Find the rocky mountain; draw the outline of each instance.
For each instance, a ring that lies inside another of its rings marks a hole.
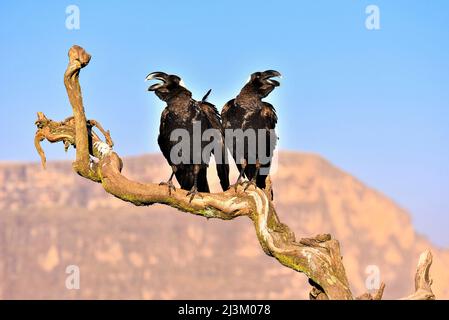
[[[209,299],[264,299],[303,299],[309,297],[306,277],[282,266],[275,260],[264,255],[256,239],[251,221],[244,218],[229,221],[209,220],[183,213],[161,205],[138,207],[125,203],[107,194],[99,185],[85,180],[73,173],[69,162],[49,162],[45,171],[37,163],[0,163],[0,298],[63,299],[85,298],[102,299],[170,299],[174,298]],[[276,207],[281,219],[291,227],[298,237],[329,233],[340,240],[344,262],[354,293],[359,295],[367,290],[365,283],[371,271],[378,268],[381,280],[386,282],[385,298],[403,297],[413,291],[413,276],[420,252],[429,247],[435,255],[431,272],[434,282],[433,288],[437,298],[449,298],[449,251],[434,247],[429,241],[415,232],[409,215],[384,195],[368,187],[350,175],[335,167],[319,156],[301,153],[281,152],[273,181]],[[158,154],[126,158],[124,172],[128,177],[145,182],[167,180],[169,168]],[[67,267],[73,265],[80,268],[80,290],[66,288]],[[214,190],[218,190],[218,183],[213,179]]]

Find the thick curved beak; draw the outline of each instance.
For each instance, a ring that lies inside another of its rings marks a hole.
[[[153,72],[149,74],[148,74],[144,81],[156,80],[158,80],[161,81],[152,85],[148,88],[148,91],[154,91],[163,86],[167,81],[168,76],[166,73],[162,72]]]
[[[276,86],[276,87],[280,85],[280,82],[276,80],[272,79],[273,78],[280,78],[282,77],[281,73],[275,70],[267,70],[263,72],[262,79],[264,80],[271,85]]]

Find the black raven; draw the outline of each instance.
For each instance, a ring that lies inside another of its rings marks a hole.
[[[240,173],[237,181],[235,185],[235,189],[240,182],[242,177],[247,177],[249,180],[245,189],[250,185],[255,185],[260,188],[265,188],[266,184],[265,180],[268,175],[277,138],[274,131],[277,121],[277,115],[274,107],[269,103],[262,101],[262,99],[268,96],[280,83],[272,78],[282,76],[279,72],[272,70],[268,70],[263,72],[256,72],[251,75],[249,80],[239,93],[236,98],[229,101],[223,108],[221,114],[223,127],[225,130],[227,139],[226,142],[232,154]],[[240,129],[245,133],[244,137],[239,138],[236,130]],[[229,141],[228,129],[234,130],[234,134]],[[249,141],[251,136],[256,138]],[[252,136],[249,131],[255,132]]]
[[[207,169],[211,153],[215,151],[207,147],[213,139],[221,155],[221,159],[215,154],[217,166],[217,171],[223,190],[227,190],[229,186],[229,166],[225,160],[226,154],[224,145],[223,130],[219,113],[213,104],[206,102],[210,89],[201,101],[192,100],[192,94],[184,85],[180,77],[162,72],[154,72],[147,75],[146,80],[159,80],[149,87],[147,91],[153,91],[162,101],[166,102],[166,106],[161,115],[158,143],[162,152],[172,169],[172,173],[168,181],[161,183],[167,185],[171,194],[171,189],[176,190],[172,182],[174,174],[182,189],[188,190],[192,200],[198,192],[210,192],[207,177]],[[178,143],[182,142],[182,138],[176,134],[176,129],[180,129],[187,134],[189,145],[180,149]],[[216,129],[211,131],[217,134],[203,140],[203,133],[208,129]],[[173,138],[172,133],[175,133],[175,138]],[[198,130],[195,133],[195,125]]]

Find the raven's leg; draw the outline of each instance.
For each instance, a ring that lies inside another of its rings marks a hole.
[[[162,182],[158,185],[168,185],[169,195],[171,195],[171,190],[176,191],[176,189],[172,181],[175,174],[177,170],[177,167],[174,165],[172,165],[172,172],[168,181],[166,182]]]
[[[244,159],[242,159],[241,162],[241,169],[239,173],[239,175],[235,184],[231,185],[231,187],[233,186],[236,193],[237,191],[237,187],[240,185],[242,185],[242,181],[241,180],[243,176],[245,169],[247,165],[247,161]]]
[[[254,175],[251,179],[250,181],[245,182],[246,186],[245,185],[244,190],[245,192],[248,188],[248,187],[252,185],[252,186],[256,187],[256,180],[260,170],[260,163],[258,159],[256,159],[256,170]]]
[[[198,174],[201,168],[201,165],[197,164],[195,164],[194,167],[194,184],[192,188],[187,194],[187,196],[191,195],[190,199],[190,203],[192,201],[195,195],[200,195],[198,196],[202,197],[200,193],[198,192],[197,187],[198,178]]]

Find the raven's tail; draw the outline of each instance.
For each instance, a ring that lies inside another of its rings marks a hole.
[[[228,190],[230,186],[229,177],[229,165],[227,164],[217,164],[216,167],[218,175],[220,180],[220,184],[223,190],[224,191]]]
[[[209,193],[210,191],[208,182],[207,177],[207,167],[203,168],[202,167],[198,174],[197,183],[197,190],[200,192],[204,192]]]
[[[222,159],[215,159],[216,161],[216,168],[219,179],[220,180],[220,184],[223,190],[224,191],[228,190],[230,186],[229,175],[229,165],[227,159],[227,150],[225,146],[223,144],[222,149]]]
[[[208,98],[208,97],[210,94],[212,89],[209,89],[205,95],[203,97],[201,101],[202,102],[206,102]]]

